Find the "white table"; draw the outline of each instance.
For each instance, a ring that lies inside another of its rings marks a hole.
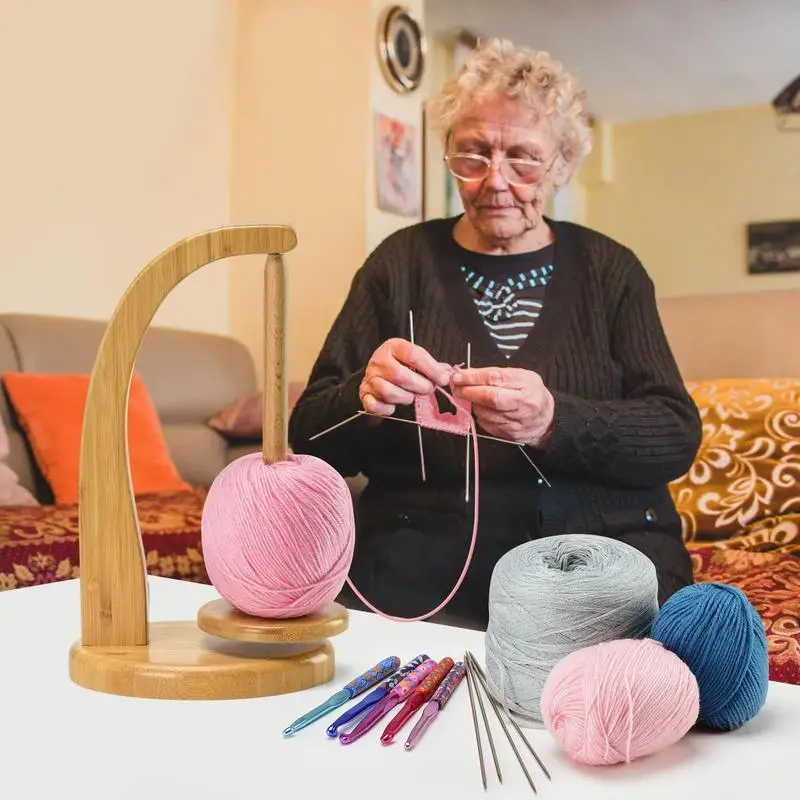
[[[504,777],[503,786],[498,785],[488,748],[484,747],[490,788],[486,795],[481,786],[466,683],[462,685],[415,750],[407,754],[400,743],[385,748],[377,741],[384,722],[361,740],[345,748],[323,732],[338,711],[288,740],[280,735],[285,726],[379,659],[394,653],[405,661],[424,651],[437,660],[449,655],[458,660],[467,647],[483,659],[483,637],[479,633],[423,623],[391,623],[372,615],[352,612],[349,632],[334,638],[338,669],[333,683],[306,692],[265,699],[226,702],[150,701],[94,693],[73,685],[68,676],[68,649],[79,636],[79,582],[73,581],[0,593],[0,687],[2,776],[1,797],[57,800],[74,796],[86,800],[250,800],[274,797],[284,800],[323,798],[401,800],[412,798],[533,798],[503,733],[489,710]],[[800,687],[772,683],[766,707],[758,717],[739,731],[726,734],[692,733],[676,746],[654,757],[611,768],[580,768],[568,762],[545,730],[529,731],[528,736],[554,778],[551,784],[541,775],[529,754],[525,757],[541,798],[593,800],[721,798],[732,800],[777,796],[795,759],[800,733]],[[217,595],[211,587],[151,578],[151,620],[194,619],[199,606]]]

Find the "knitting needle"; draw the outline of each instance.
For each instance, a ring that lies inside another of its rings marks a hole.
[[[358,411],[358,412],[320,432],[309,437],[309,441],[312,441],[354,420],[366,412]]]
[[[551,775],[524,734],[520,727],[510,714],[507,714],[509,720],[514,728],[522,739],[527,748],[535,759],[543,772],[548,779],[552,780]],[[486,686],[486,676],[484,671],[477,661],[474,656],[470,653],[472,659],[477,672]]]
[[[487,735],[499,782],[502,784],[502,776],[500,767],[490,727],[482,697],[480,692],[476,692],[477,699],[484,725],[487,731]]]
[[[486,792],[487,789],[487,781],[479,725],[476,711],[474,695],[476,688],[474,685],[475,678],[469,660],[465,654],[464,662],[466,667],[465,672],[468,688],[475,735],[478,754],[483,787]],[[488,735],[491,739],[491,735],[487,726]]]
[[[471,665],[477,678],[488,698],[491,706],[494,711],[509,742],[520,766],[526,778],[534,793],[538,793],[534,783],[505,723],[497,708],[495,701],[489,693],[487,685],[482,679],[482,675],[476,670],[477,664],[470,651],[467,651],[466,657]]]
[[[426,472],[424,454],[422,436],[422,426],[418,426],[418,436],[420,456],[421,472],[422,481],[426,483]],[[409,321],[410,341],[412,345],[415,345],[414,327],[413,316],[413,312],[410,308],[409,313]]]
[[[470,437],[466,437],[466,465],[465,472],[466,476],[465,493],[465,502],[469,503],[470,495],[470,460],[471,446]],[[471,343],[467,342],[467,350],[466,365],[467,369],[471,368]]]
[[[538,764],[545,775],[550,780],[552,780],[551,775],[535,751],[518,724],[509,713],[507,715],[509,720]],[[470,653],[475,668],[479,675],[482,679],[485,687],[486,683],[486,676],[484,671],[477,661],[474,656]]]
[[[309,437],[309,441],[314,440],[354,420],[360,416],[372,416],[384,419],[418,426],[422,427],[421,423],[415,420],[406,419],[401,417],[387,416],[376,414],[362,410],[359,410],[348,418],[339,422],[332,426]],[[530,457],[519,443],[512,441],[484,434],[477,433],[478,438],[518,447],[520,451],[526,459],[532,465],[542,481],[549,487],[552,486]]]
[[[472,653],[469,650],[467,654],[482,686],[488,697],[497,717],[501,724],[529,781],[532,783],[526,769],[506,727],[499,709],[499,703],[489,694],[486,676],[483,670],[480,666]],[[514,728],[548,780],[552,780],[551,775],[519,726],[510,714],[507,714],[509,720]]]
[[[523,445],[518,445],[520,451],[523,455],[533,467],[536,471],[541,479],[548,488],[551,488],[551,484],[547,480],[543,474],[535,463],[530,457],[525,450]]]

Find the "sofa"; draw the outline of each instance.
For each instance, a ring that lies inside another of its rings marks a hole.
[[[256,389],[256,371],[248,350],[239,342],[223,336],[153,327],[146,333],[135,368],[148,390],[159,417],[166,446],[178,472],[188,485],[183,491],[149,493],[136,498],[148,569],[151,574],[208,583],[200,548],[200,518],[206,489],[228,462],[259,447],[258,441],[232,443],[206,423],[218,410]],[[55,503],[52,490],[37,464],[31,441],[21,424],[5,385],[0,393],[0,419],[8,434],[8,466],[40,505],[0,506],[0,591],[78,577],[78,516],[76,503]],[[106,325],[98,321],[22,314],[0,315],[0,377],[9,373],[89,375]]]
[[[692,470],[670,486],[683,523],[684,538],[692,555],[696,580],[725,582],[743,590],[758,611],[767,628],[771,679],[800,685],[800,347],[800,290],[760,291],[667,298],[659,300],[660,315],[681,372],[699,408],[703,423],[703,440]]]
[[[800,351],[794,344],[800,335],[800,292],[761,292],[664,299],[659,302],[662,319],[685,380],[698,405],[704,424],[703,444],[693,469],[671,486],[698,581],[722,581],[743,589],[761,615],[769,638],[771,679],[800,685]],[[151,395],[170,456],[187,487],[181,490],[144,493],[136,497],[149,574],[207,583],[200,540],[200,521],[206,490],[220,470],[233,459],[260,448],[252,409],[258,405],[255,368],[248,350],[228,337],[153,327],[148,331],[135,368]],[[0,506],[0,590],[19,589],[36,584],[78,577],[77,504],[56,503],[5,388],[0,394],[0,414],[9,434],[9,466],[40,505]],[[10,372],[89,374],[105,326],[101,322],[29,315],[0,315],[0,376]],[[303,387],[293,386],[293,397]]]

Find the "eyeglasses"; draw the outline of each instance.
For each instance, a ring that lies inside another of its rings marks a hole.
[[[444,159],[452,175],[458,179],[467,182],[477,182],[485,180],[494,164],[508,184],[519,186],[529,186],[539,183],[549,170],[542,161],[531,159],[509,158],[488,158],[478,154],[455,153],[446,155]]]

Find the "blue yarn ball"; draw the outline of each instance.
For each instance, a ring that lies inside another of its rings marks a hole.
[[[699,583],[682,588],[664,603],[654,621],[650,635],[683,660],[697,679],[700,696],[699,721],[706,727],[725,731],[739,728],[758,714],[766,700],[769,678],[769,669],[766,634],[761,618],[740,589],[721,583]]]

